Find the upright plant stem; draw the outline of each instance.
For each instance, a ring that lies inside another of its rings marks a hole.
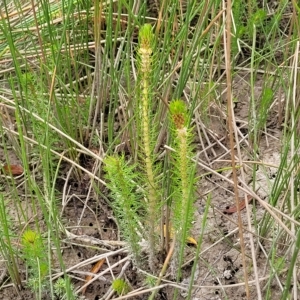
[[[114,198],[113,207],[115,213],[123,235],[128,242],[135,261],[138,265],[140,262],[140,247],[138,243],[140,238],[138,234],[138,223],[140,223],[140,219],[138,214],[139,202],[138,196],[135,190],[135,181],[136,175],[134,172],[134,166],[130,166],[125,163],[124,156],[118,157],[106,156],[104,162],[105,162],[106,178],[109,180],[108,185],[112,192],[113,198]]]
[[[139,67],[141,79],[140,86],[141,84],[141,106],[142,128],[142,151],[144,154],[144,160],[146,172],[147,182],[148,212],[149,240],[149,265],[152,270],[154,270],[155,247],[156,242],[155,231],[155,221],[157,218],[156,212],[158,207],[158,203],[156,189],[156,184],[154,179],[153,160],[153,151],[151,151],[150,117],[150,110],[149,108],[151,103],[150,82],[151,64],[152,60],[151,57],[152,53],[151,42],[153,38],[152,28],[148,23],[141,28],[139,38],[140,45],[139,49],[140,63]]]
[[[174,260],[174,272],[176,269],[178,281],[181,276],[181,267],[184,257],[185,240],[187,239],[188,233],[191,227],[193,216],[194,188],[195,176],[195,167],[189,158],[192,155],[191,150],[191,131],[189,127],[187,108],[185,104],[182,100],[172,100],[169,106],[171,121],[173,125],[174,142],[173,167],[174,172],[172,176],[173,177],[174,185],[173,202],[174,200],[172,218],[174,221],[174,226],[176,239]]]

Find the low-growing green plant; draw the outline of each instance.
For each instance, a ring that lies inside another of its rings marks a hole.
[[[60,300],[75,300],[80,299],[79,295],[75,294],[74,286],[71,284],[70,279],[68,276],[64,278],[60,278],[55,282],[54,287],[54,293],[56,297]]]
[[[149,275],[147,276],[146,276],[144,280],[146,285],[151,288],[154,287],[157,281],[156,277]]]
[[[134,167],[125,162],[124,156],[107,156],[104,161],[107,174],[106,176],[109,180],[108,185],[112,193],[112,206],[116,215],[122,233],[124,237],[129,243],[135,262],[137,263],[141,262],[141,252],[139,243],[140,239],[139,223],[140,221],[139,210],[141,206],[141,198],[136,191],[137,189],[137,185],[136,180],[138,175],[135,171]]]
[[[115,279],[112,284],[112,287],[115,292],[120,296],[121,295],[126,295],[130,290],[130,288],[128,284],[125,280],[121,279]]]
[[[29,274],[28,284],[32,290],[36,293],[41,294],[42,291],[46,289],[48,281],[46,277],[48,274],[48,269],[49,269],[47,256],[44,255],[47,253],[47,249],[40,234],[38,232],[30,230],[26,230],[22,236],[22,256],[25,261],[28,268],[28,276]],[[37,297],[38,300],[41,297]]]

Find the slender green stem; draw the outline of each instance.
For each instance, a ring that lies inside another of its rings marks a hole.
[[[191,134],[189,128],[187,109],[185,103],[181,100],[173,100],[170,104],[170,115],[173,126],[174,146],[176,152],[174,152],[174,166],[173,168],[175,171],[173,175],[174,202],[172,212],[172,217],[174,221],[175,233],[177,242],[175,247],[174,264],[175,264],[174,269],[177,270],[177,279],[179,279],[181,275],[181,266],[184,256],[185,243],[181,242],[186,240],[191,226],[191,222],[193,218],[193,203],[195,199],[194,193],[195,171],[195,165],[190,160],[192,149],[190,141],[191,139]]]
[[[151,103],[150,81],[150,77],[152,65],[152,60],[151,56],[153,52],[152,48],[153,40],[153,35],[151,26],[147,24],[141,28],[139,37],[140,41],[139,49],[140,63],[139,67],[141,79],[140,83],[141,87],[141,99],[142,145],[141,151],[144,153],[144,160],[146,172],[148,207],[149,249],[149,265],[152,270],[154,270],[156,240],[155,226],[157,219],[157,212],[159,205],[157,194],[157,185],[155,181],[154,170],[154,158],[153,151],[151,146],[153,138],[150,132],[150,107]]]

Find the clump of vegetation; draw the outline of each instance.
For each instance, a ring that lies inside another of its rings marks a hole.
[[[166,234],[170,237],[170,232],[160,234],[165,231],[166,225],[159,229],[162,220],[166,220],[169,224],[174,224],[176,245],[176,265],[175,269],[180,277],[180,266],[183,262],[185,243],[180,242],[186,240],[193,220],[193,205],[195,197],[195,163],[191,162],[192,152],[191,142],[192,138],[186,104],[181,100],[173,100],[169,106],[171,124],[169,129],[170,137],[174,140],[173,147],[168,163],[170,168],[168,175],[171,179],[170,194],[165,196],[169,201],[170,214],[166,217],[164,208],[166,204],[162,197],[163,182],[160,178],[163,173],[164,166],[161,162],[157,162],[157,155],[154,151],[154,147],[157,136],[156,130],[153,130],[154,116],[151,108],[154,107],[152,90],[155,80],[151,77],[153,62],[154,35],[150,25],[146,24],[140,29],[138,50],[139,56],[138,68],[140,79],[136,89],[140,98],[136,102],[137,117],[136,122],[141,129],[139,132],[141,136],[137,136],[140,145],[139,152],[140,159],[136,165],[125,163],[125,156],[107,156],[104,161],[108,182],[108,186],[112,191],[112,205],[118,218],[122,233],[129,243],[136,261],[140,261],[141,249],[138,245],[144,238],[148,243],[149,265],[152,271],[155,271],[156,257]],[[140,224],[143,224],[144,229],[140,230]],[[139,186],[142,193],[137,193]],[[167,227],[171,231],[171,225]]]
[[[28,276],[29,274],[28,285],[35,291],[40,293],[45,290],[48,286],[47,285],[47,280],[46,276],[48,275],[49,267],[48,261],[46,256],[47,250],[40,234],[37,232],[29,229],[24,232],[22,236],[22,251],[23,257],[25,262],[28,267]]]
[[[142,217],[139,215],[142,201],[141,196],[137,192],[137,184],[136,180],[138,175],[135,171],[134,167],[125,162],[124,156],[107,156],[104,161],[107,174],[106,176],[109,180],[108,185],[112,193],[112,198],[113,200],[111,204],[113,208],[119,224],[123,237],[128,241],[131,251],[134,256],[134,260],[137,264],[141,262],[141,248],[139,244],[141,238],[140,223]]]
[[[60,278],[55,282],[54,287],[54,293],[56,297],[60,300],[74,300],[85,299],[82,297],[78,297],[80,296],[75,293],[74,286],[71,284],[69,276],[64,278]]]
[[[115,292],[120,296],[123,295],[125,295],[130,292],[130,288],[128,284],[125,280],[121,279],[115,279],[112,284],[112,287]]]

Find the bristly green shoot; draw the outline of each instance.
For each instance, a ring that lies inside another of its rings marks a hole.
[[[54,293],[57,298],[63,300],[79,300],[80,298],[80,296],[75,293],[75,291],[74,287],[71,282],[70,277],[66,276],[65,278],[60,278],[55,282],[54,287]]]
[[[126,281],[122,279],[115,279],[112,284],[112,287],[114,291],[119,295],[117,296],[125,295],[130,292],[130,287]]]
[[[172,178],[174,191],[173,192],[172,214],[171,218],[175,231],[175,238],[176,240],[174,257],[175,269],[178,270],[177,277],[178,279],[180,276],[180,267],[183,261],[185,243],[181,242],[186,240],[192,225],[193,215],[193,205],[195,198],[195,164],[191,161],[192,151],[191,139],[192,135],[189,123],[186,104],[181,100],[173,100],[169,106],[171,122],[173,126],[172,131],[173,140],[174,142],[173,147],[176,151],[172,153],[174,164]]]
[[[154,263],[156,255],[156,247],[158,239],[156,230],[160,214],[158,213],[160,207],[159,190],[157,180],[157,173],[155,165],[154,145],[157,139],[157,133],[153,129],[153,118],[151,110],[153,103],[152,83],[155,82],[155,78],[151,78],[153,65],[153,61],[152,61],[154,49],[152,47],[154,44],[154,35],[150,24],[147,24],[141,27],[139,34],[138,61],[138,70],[139,78],[137,92],[138,113],[136,121],[140,128],[140,152],[142,160],[140,167],[140,170],[145,170],[146,195],[147,203],[147,222],[149,246],[149,265],[152,271],[154,268]]]
[[[104,160],[104,170],[107,172],[105,176],[108,181],[107,186],[111,191],[113,200],[112,205],[115,214],[123,236],[128,243],[134,258],[134,260],[138,265],[141,261],[140,258],[141,252],[139,243],[141,239],[138,230],[142,217],[139,215],[141,206],[141,200],[137,191],[137,185],[136,180],[138,175],[135,171],[135,166],[131,166],[125,162],[124,156],[107,156]]]
[[[139,32],[139,49],[138,49],[140,60],[140,66],[141,76],[144,77],[149,75],[151,71],[152,58],[151,56],[153,52],[152,45],[153,47],[154,39],[154,35],[152,31],[152,27],[150,24],[146,24],[141,27],[141,28]],[[143,81],[144,84],[149,82],[147,82]]]
[[[40,234],[38,232],[30,230],[26,230],[22,236],[22,244],[23,256],[29,268],[29,285],[33,290],[35,292],[40,294],[41,292],[47,285],[46,275],[48,274],[48,269],[49,269],[47,256],[44,255],[47,253],[47,249]]]
[[[181,129],[187,126],[188,118],[187,109],[185,103],[181,100],[173,100],[170,104],[169,108],[170,112],[171,119],[173,124],[174,124],[176,130]]]

